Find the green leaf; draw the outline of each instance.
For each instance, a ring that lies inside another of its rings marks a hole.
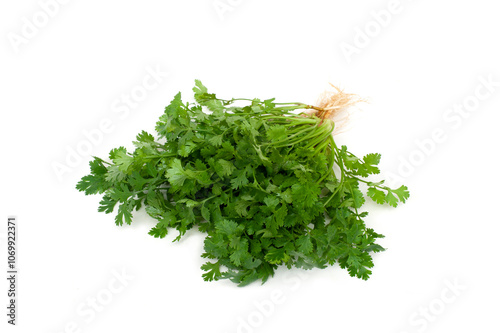
[[[202,216],[206,221],[210,222],[210,212],[208,208],[206,207],[208,206],[202,205],[201,210],[201,214]]]
[[[126,202],[119,205],[119,207],[118,212],[115,218],[115,224],[119,226],[123,225],[123,222],[130,225],[132,221],[132,209],[129,202]]]
[[[157,225],[149,230],[148,234],[156,238],[165,238],[168,233],[168,228],[164,226],[164,224],[163,222],[159,222]]]
[[[108,188],[107,182],[103,176],[88,175],[83,177],[77,184],[76,187],[79,191],[83,191],[86,195],[102,193]]]
[[[222,275],[220,271],[220,266],[219,262],[213,263],[207,262],[201,266],[202,270],[206,271],[206,273],[202,274],[204,281],[216,281],[220,279]]]
[[[191,141],[189,141],[183,144],[179,144],[178,149],[178,154],[183,157],[188,157],[198,146],[197,144]]]
[[[284,248],[277,248],[271,247],[265,257],[265,259],[271,264],[280,264],[283,262],[287,262],[290,258],[288,254],[286,253]]]
[[[184,203],[188,209],[189,208],[195,207],[201,204],[200,203],[200,202],[195,201],[191,199],[184,198],[177,201],[177,203]]]
[[[230,184],[231,182],[231,188],[236,190],[241,188],[249,183],[249,182],[245,174],[246,173],[241,170],[238,170],[236,173],[237,176],[236,177],[231,179]]]
[[[121,171],[117,165],[112,165],[108,167],[108,172],[106,175],[105,180],[112,183],[117,183],[121,182],[126,178],[126,174],[122,171]]]
[[[374,187],[370,187],[369,189],[368,187],[367,195],[374,201],[379,204],[383,204],[385,201],[385,193],[382,191]]]
[[[364,204],[365,200],[363,195],[361,191],[357,188],[353,188],[351,193],[353,198],[354,203],[353,206],[355,208],[359,208]]]
[[[242,264],[242,262],[246,260],[250,257],[248,251],[244,248],[242,247],[238,247],[230,256],[230,258],[231,262],[237,266],[243,265]]]
[[[288,209],[286,204],[282,204],[279,209],[276,210],[274,216],[276,223],[277,227],[282,227],[284,224],[286,217],[287,217]]]
[[[175,157],[170,164],[170,168],[166,171],[166,176],[172,186],[178,188],[182,186],[187,178],[187,177],[182,166],[182,164],[180,160],[176,158]]]
[[[386,195],[385,200],[390,206],[397,207],[398,203],[398,199],[395,197],[391,191],[388,191]]]
[[[282,140],[286,138],[287,137],[287,133],[286,128],[284,125],[273,125],[267,130],[266,134],[269,141],[274,142]]]
[[[174,212],[170,210],[164,211],[157,210],[157,209],[152,207],[148,207],[147,210],[148,214],[158,219],[159,221],[148,233],[156,238],[165,238],[168,233],[168,227],[174,227],[177,221],[177,218]]]
[[[374,166],[379,164],[381,159],[381,154],[375,153],[370,153],[372,154],[368,154],[365,156],[363,158],[364,163],[369,165]]]
[[[235,169],[233,163],[229,161],[227,161],[223,159],[219,159],[216,164],[215,172],[216,170],[216,172],[220,177],[229,176],[232,174]]]
[[[242,231],[242,226],[237,226],[239,225],[235,222],[230,220],[224,220],[218,221],[215,224],[215,228],[221,233],[227,235],[231,235],[235,234],[235,235]]]
[[[221,134],[219,135],[215,135],[208,139],[208,142],[213,145],[217,147],[221,146],[223,141],[223,135]]]
[[[130,177],[129,181],[133,188],[138,189],[143,189],[145,185],[150,183],[151,179],[147,179],[143,177],[142,177],[140,173],[136,171],[133,171]]]
[[[121,171],[125,173],[127,172],[133,161],[133,157],[127,154],[127,150],[123,147],[119,147],[121,148],[116,148],[111,151],[110,154],[110,158],[115,164],[118,168]]]
[[[310,235],[303,235],[299,237],[298,237],[296,241],[296,245],[299,251],[306,255],[310,253],[313,249],[313,245],[311,241]]]
[[[405,203],[408,198],[409,198],[410,194],[407,187],[403,185],[396,189],[391,191],[396,194],[401,202]]]
[[[295,184],[291,186],[292,192],[292,196],[294,203],[298,205],[304,205],[307,209],[313,206],[315,202],[319,199],[319,195],[321,194],[321,190],[315,182],[311,184]]]
[[[287,203],[289,204],[293,202],[292,190],[290,188],[285,191],[281,193],[280,197]]]
[[[248,201],[242,200],[237,200],[235,204],[235,210],[237,214],[243,217],[247,215],[248,215],[248,213],[247,209],[250,204]]]
[[[114,199],[109,195],[104,195],[102,199],[99,203],[100,205],[98,209],[99,212],[104,212],[108,214],[111,213],[114,209],[115,205],[117,204],[118,200]]]
[[[195,100],[201,105],[206,106],[210,110],[214,112],[218,116],[222,114],[220,113],[224,110],[223,103],[217,99],[215,94],[209,94],[206,87],[198,80],[195,80],[195,87],[193,88]]]
[[[274,209],[279,203],[279,199],[277,197],[273,196],[266,196],[264,199],[264,203],[269,207],[274,210]]]
[[[155,141],[154,136],[143,130],[136,136],[136,140],[139,142],[146,143],[154,143]]]

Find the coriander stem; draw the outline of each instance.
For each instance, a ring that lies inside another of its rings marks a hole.
[[[167,154],[150,155],[143,157],[146,158],[150,158],[167,157],[173,157],[177,156],[177,153],[169,153]]]
[[[308,128],[303,129],[292,135],[291,135],[284,139],[278,141],[266,143],[263,144],[263,146],[270,145],[280,144],[285,142],[290,141],[290,139],[295,137],[301,134],[315,129],[313,126],[308,126]]]

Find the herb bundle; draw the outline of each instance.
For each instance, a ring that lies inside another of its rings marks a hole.
[[[179,232],[177,240],[193,227],[207,234],[202,256],[208,260],[202,267],[205,281],[228,279],[242,286],[257,280],[266,281],[280,265],[309,269],[315,267],[324,268],[337,262],[353,276],[368,280],[373,264],[371,254],[385,250],[375,241],[384,236],[365,226],[363,219],[368,213],[359,211],[365,201],[362,188],[366,189],[366,195],[381,205],[385,203],[395,207],[410,196],[405,185],[393,190],[382,182],[367,181],[368,176],[379,173],[380,154],[368,154],[361,159],[349,152],[345,146],[337,147],[332,134],[335,124],[331,119],[331,113],[349,104],[349,96],[339,91],[319,107],[298,103],[278,103],[273,99],[221,99],[212,94],[197,80],[194,89],[195,104],[182,102],[180,92],[166,108],[156,125],[156,137],[144,131],[137,135],[133,153],[122,147],[111,150],[108,162],[96,156],[90,163],[90,174],[83,177],[76,187],[87,194],[104,194],[97,211],[111,213],[117,208],[116,225],[132,223],[132,212],[144,206],[147,213],[158,221],[148,234],[163,239],[172,228]]]

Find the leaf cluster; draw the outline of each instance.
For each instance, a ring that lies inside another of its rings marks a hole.
[[[88,194],[103,194],[98,211],[108,213],[116,211],[115,224],[131,224],[134,211],[144,206],[147,213],[157,221],[148,234],[162,239],[174,228],[178,233],[177,240],[194,227],[206,234],[203,257],[208,261],[202,266],[205,281],[228,279],[242,286],[257,280],[264,282],[269,279],[280,265],[310,269],[314,267],[324,268],[337,263],[352,275],[366,280],[370,275],[373,264],[371,254],[385,250],[375,242],[383,236],[366,227],[363,219],[368,213],[359,211],[365,200],[360,184],[367,188],[367,195],[377,203],[395,206],[409,197],[408,189],[404,186],[394,190],[384,186],[382,182],[375,183],[365,180],[368,176],[379,173],[380,154],[369,154],[360,159],[349,152],[345,146],[337,147],[331,135],[334,123],[312,116],[299,115],[293,111],[307,108],[303,103],[275,103],[274,100],[244,99],[223,100],[208,92],[199,80],[195,82],[194,93],[196,103],[183,102],[180,93],[175,96],[156,124],[156,136],[143,131],[136,136],[133,152],[121,147],[111,150],[108,161],[95,157],[90,163],[90,174],[83,177],[77,185],[77,189]]]

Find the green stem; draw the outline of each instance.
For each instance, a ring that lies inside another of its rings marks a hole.
[[[305,146],[308,148],[312,148],[321,143],[326,141],[329,135],[330,137],[332,133],[327,130],[327,131],[323,131],[320,135],[318,135],[316,139],[311,141],[308,145]]]
[[[338,149],[335,144],[333,140],[332,139],[332,143],[335,147],[333,151],[332,149],[332,153],[334,153],[337,158],[337,164],[339,165],[341,172],[341,178],[339,184],[339,185],[329,198],[324,204],[325,207],[338,192],[341,189],[344,182],[345,176],[344,168],[342,160],[337,152]]]
[[[263,144],[263,146],[270,145],[274,145],[283,143],[291,141],[290,139],[291,139],[303,133],[305,133],[316,129],[312,126],[308,126],[304,129],[300,130],[294,134],[291,135],[284,139],[277,141],[266,143]]]
[[[177,153],[167,153],[169,154],[165,154],[151,155],[143,157],[144,158],[151,158],[168,157],[173,157],[177,156]]]
[[[376,183],[365,180],[356,176],[349,172],[349,176],[355,179],[368,185],[369,186],[376,187],[380,189],[385,189],[383,190],[391,191],[392,189],[386,186],[381,185],[381,182]]]
[[[316,154],[324,154],[325,152],[327,147],[330,143],[327,137],[327,140],[326,140],[316,147],[315,150]]]
[[[297,102],[293,103],[273,103],[276,105],[302,105],[300,106],[304,105],[305,107],[305,104]]]
[[[277,148],[294,145],[304,141],[307,140],[319,137],[320,136],[326,138],[328,134],[329,136],[331,133],[331,126],[325,123],[317,127],[313,127],[314,131],[311,132],[306,135],[303,136],[294,140],[290,140],[284,144],[274,145],[272,147]],[[330,128],[327,127],[330,126]],[[313,140],[316,141],[318,140]]]
[[[328,175],[333,174],[335,177],[335,174],[333,170],[333,166],[335,162],[335,156],[333,148],[335,144],[333,140],[333,137],[329,137],[327,141],[326,140],[327,144],[325,147],[325,153],[328,146],[329,144],[330,146],[330,153],[328,157],[329,161],[328,166],[328,172],[320,178],[317,182],[318,184],[322,182]]]
[[[282,119],[299,123],[313,123],[315,124],[319,122],[319,118],[307,118],[298,116],[295,114],[290,114],[289,116],[279,115],[265,115],[261,116],[261,119]]]
[[[317,139],[311,141],[306,147],[311,148],[315,146],[319,143],[327,139],[331,135],[333,128],[333,127],[331,122],[326,123],[325,121],[319,128],[320,129],[317,134]]]

